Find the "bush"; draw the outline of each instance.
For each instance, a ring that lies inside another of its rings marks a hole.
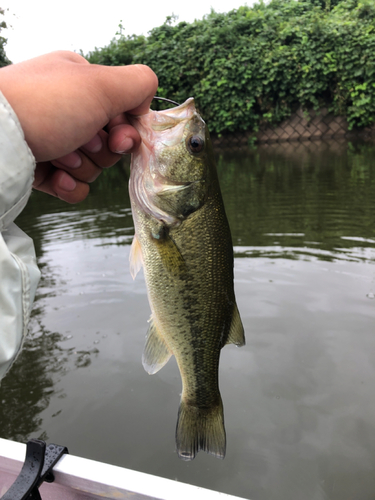
[[[170,17],[163,25],[152,30],[147,38],[133,35],[112,40],[109,46],[89,54],[88,60],[105,64],[124,64],[141,63],[149,65],[158,75],[160,84],[158,95],[180,102],[193,95],[212,132],[220,133],[241,130],[257,130],[262,123],[277,124],[299,107],[316,110],[325,105],[332,113],[347,116],[349,128],[370,126],[375,120],[375,0],[273,0],[268,4],[260,3],[223,14],[212,12],[203,19],[190,24],[183,22],[173,26]]]

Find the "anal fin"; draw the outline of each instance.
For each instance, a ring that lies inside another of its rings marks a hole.
[[[234,344],[239,347],[245,345],[245,341],[244,330],[243,326],[238,309],[237,305],[235,303],[234,307],[230,329],[226,344]]]
[[[150,324],[144,349],[142,359],[142,363],[147,373],[154,374],[160,370],[168,361],[172,354],[159,332],[155,324],[152,315],[150,319]]]

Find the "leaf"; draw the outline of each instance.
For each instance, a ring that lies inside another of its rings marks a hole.
[[[350,126],[367,126],[373,122],[375,103],[375,85],[372,80],[375,70],[375,0],[272,0],[268,2],[241,7],[225,14],[212,12],[202,19],[189,23],[177,23],[172,18],[152,30],[147,37],[123,34],[109,42],[107,47],[96,49],[87,56],[91,63],[114,65],[139,63],[148,65],[159,75],[160,95],[182,102],[189,96],[195,96],[201,112],[211,130],[220,133],[230,130],[252,130],[264,119],[277,123],[298,107],[313,108],[325,107],[346,116]]]

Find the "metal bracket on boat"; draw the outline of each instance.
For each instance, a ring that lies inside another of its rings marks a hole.
[[[54,482],[53,468],[64,453],[69,453],[66,447],[53,444],[48,445],[43,441],[35,439],[28,440],[25,461],[21,471],[16,480],[10,488],[0,499],[1,500],[42,500],[38,489],[43,481],[50,482]]]

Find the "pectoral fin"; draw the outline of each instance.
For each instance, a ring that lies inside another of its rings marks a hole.
[[[230,329],[226,344],[234,344],[239,347],[245,345],[244,329],[242,323],[238,309],[235,303],[234,307]]]
[[[159,332],[155,324],[152,316],[151,315],[149,328],[142,358],[142,363],[147,373],[154,374],[160,370],[168,361],[172,354]]]
[[[134,280],[139,271],[142,267],[143,265],[143,261],[141,248],[140,244],[136,235],[135,235],[132,243],[129,257],[130,265],[130,272],[133,279]]]
[[[155,238],[155,243],[157,247],[159,255],[162,261],[164,267],[167,272],[172,275],[175,276],[179,275],[186,271],[186,265],[183,257],[179,249],[176,244],[167,232],[163,237],[157,240]]]

